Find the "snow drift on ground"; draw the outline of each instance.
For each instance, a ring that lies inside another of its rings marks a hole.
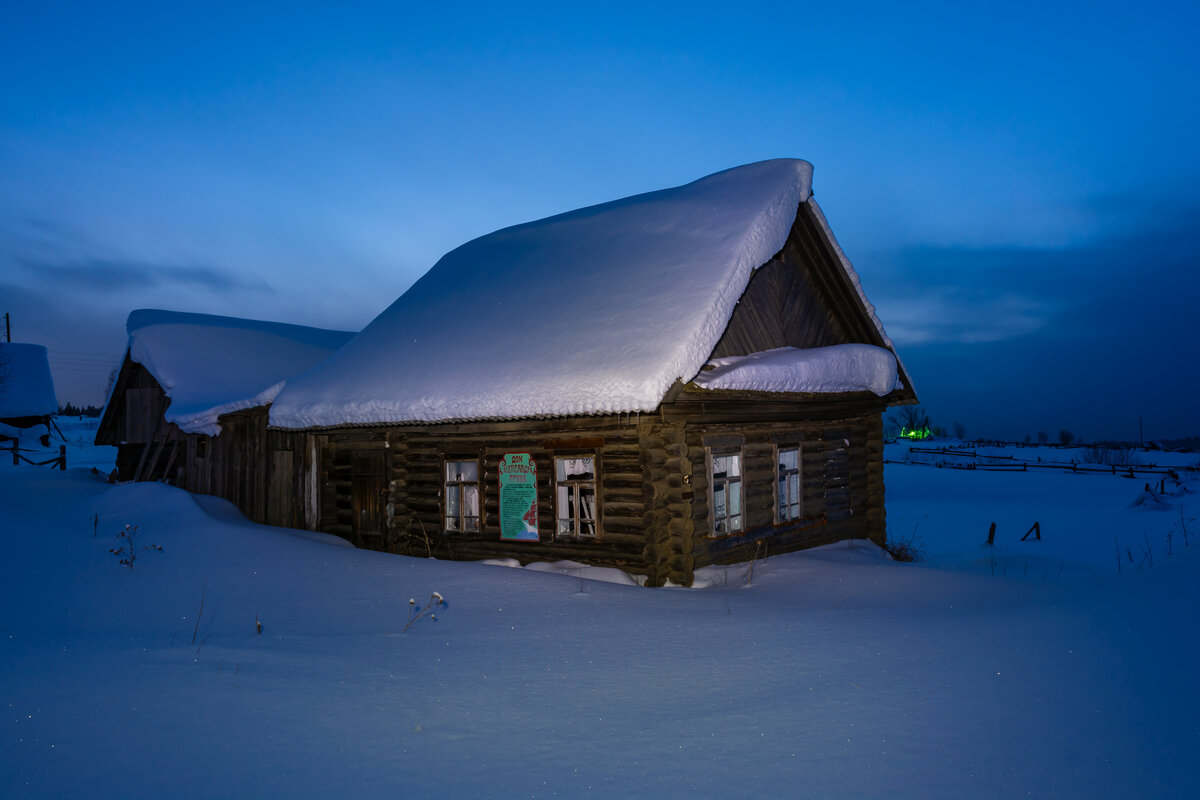
[[[1195,681],[1200,565],[1194,480],[1163,494],[1169,513],[1127,508],[1145,481],[1057,472],[995,473],[888,463],[888,526],[923,537],[929,562],[904,565],[859,542],[700,571],[697,589],[651,589],[594,580],[573,564],[528,569],[408,558],[352,549],[333,537],[251,525],[227,503],[154,484],[108,486],[83,468],[60,472],[0,464],[0,529],[6,534],[0,589],[0,797],[88,797],[448,797],[1192,798],[1200,795],[1194,752],[1200,733],[1200,689]],[[127,569],[109,552],[126,524],[138,526],[139,543],[158,545]],[[422,605],[437,590],[450,605],[402,634],[411,598]],[[1114,547],[1149,547],[1154,563],[1116,565]],[[1018,540],[1031,517],[1042,520],[1043,540]],[[1000,521],[994,552],[983,544],[991,520]]]
[[[45,346],[23,343],[0,343],[0,420],[24,417],[42,417],[57,413],[58,405],[48,361],[48,354]]]
[[[715,368],[701,372],[691,381],[701,388],[714,389],[801,393],[826,393],[870,391],[882,398],[897,387],[897,360],[889,350],[866,344],[843,344],[824,347],[803,349],[784,347],[748,355],[717,358],[707,362]]]
[[[752,273],[783,247],[801,203],[810,198],[812,166],[805,161],[780,159],[727,170],[680,187],[640,195],[497,231],[454,249],[338,353],[308,375],[290,382],[271,407],[271,424],[284,427],[652,411],[675,380],[692,378],[711,353]]]
[[[353,333],[287,324],[209,315],[155,310],[134,310],[127,321],[130,360],[145,366],[172,401],[164,417],[187,433],[219,434],[218,416],[270,403],[283,387],[286,380],[312,367],[350,339]]]

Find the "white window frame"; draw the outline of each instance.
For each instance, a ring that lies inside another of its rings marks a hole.
[[[557,455],[553,456],[555,534],[556,538],[597,540],[601,539],[599,487],[599,455],[592,453],[574,455]],[[560,462],[591,460],[591,478],[559,478]],[[587,508],[581,497],[585,488],[591,488],[592,507],[590,520],[586,515]],[[564,523],[568,524],[568,531],[562,529]],[[564,511],[564,494],[565,489],[566,508]]]
[[[746,513],[743,488],[745,464],[742,446],[712,446],[706,448],[706,457],[709,480],[709,489],[708,494],[711,524],[710,537],[719,537],[743,533],[746,529]],[[737,475],[728,476],[728,468],[719,478],[714,463],[715,458],[726,458],[734,455],[737,460]],[[719,486],[725,498],[724,513],[718,517],[717,497]],[[736,502],[729,501],[736,496]],[[737,513],[730,513],[735,507]]]
[[[463,459],[446,458],[443,462],[443,502],[442,506],[443,530],[448,533],[477,533],[482,530],[483,520],[482,468],[478,459],[467,458]],[[463,480],[461,471],[451,475],[452,465],[475,464],[475,480]],[[475,486],[475,514],[466,513],[469,509],[468,504],[464,503],[465,489],[470,486]],[[457,514],[452,516],[450,512],[452,494],[457,496]],[[473,521],[473,527],[468,526],[469,521]],[[451,525],[452,519],[455,524]]]
[[[803,512],[803,473],[802,448],[799,443],[775,445],[775,492],[774,511],[776,524],[783,524],[801,519]],[[782,453],[795,451],[796,456],[796,468],[784,467]],[[790,492],[790,482],[786,478],[796,475],[794,498]]]

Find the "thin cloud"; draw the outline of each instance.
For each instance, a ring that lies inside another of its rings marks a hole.
[[[1200,203],[1176,202],[1168,216],[1133,209],[1120,233],[1069,248],[918,248],[882,256],[873,272],[864,261],[866,286],[935,420],[961,419],[975,435],[1014,437],[1066,428],[1087,438],[1137,439],[1144,418],[1146,437],[1178,437],[1196,434],[1195,396],[1200,393],[1200,378],[1193,366],[1200,362],[1200,337],[1196,336],[1195,305],[1200,293],[1200,254],[1196,231],[1200,230]]]
[[[209,267],[165,264],[96,258],[56,262],[48,260],[17,257],[15,262],[33,276],[55,282],[68,282],[81,289],[104,292],[116,292],[139,288],[158,288],[181,287],[205,289],[217,293],[236,291],[250,291],[274,295],[275,290],[264,281],[248,281],[230,271]]]
[[[1168,218],[1146,219],[1140,229],[1073,247],[1033,248],[943,248],[924,246],[876,255],[864,262],[867,288],[896,344],[971,343],[1003,341],[1038,334],[1059,339],[1076,339],[1102,335],[1112,328],[1115,315],[1134,326],[1158,324],[1156,309],[1175,305],[1180,296],[1195,297],[1200,284],[1195,230],[1200,230],[1200,214],[1195,206],[1182,205]]]

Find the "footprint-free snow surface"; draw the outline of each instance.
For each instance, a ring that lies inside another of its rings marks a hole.
[[[1112,798],[1200,796],[1194,752],[1200,737],[1195,609],[1200,601],[1200,558],[1194,482],[1163,486],[1160,509],[1131,504],[1144,490],[1144,480],[1057,472],[991,473],[913,464],[888,464],[888,517],[893,535],[912,537],[928,556],[924,564],[897,563],[871,544],[845,544],[700,572],[695,589],[647,589],[565,563],[533,569],[409,558],[356,550],[329,536],[250,525],[227,504],[157,484],[109,486],[85,468],[111,461],[111,450],[88,451],[85,431],[71,447],[68,472],[0,463],[0,520],[5,552],[0,574],[0,797],[188,797],[701,797]],[[131,570],[110,553],[127,524],[136,528],[137,558]],[[404,631],[411,597],[419,608],[437,591],[448,605]],[[1041,522],[1042,541],[1019,539],[1034,520]],[[983,544],[995,520],[996,544]]]

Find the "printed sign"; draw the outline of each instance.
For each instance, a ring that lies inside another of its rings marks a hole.
[[[536,464],[528,453],[508,453],[503,456],[499,465],[499,510],[501,538],[508,540],[538,541]]]

